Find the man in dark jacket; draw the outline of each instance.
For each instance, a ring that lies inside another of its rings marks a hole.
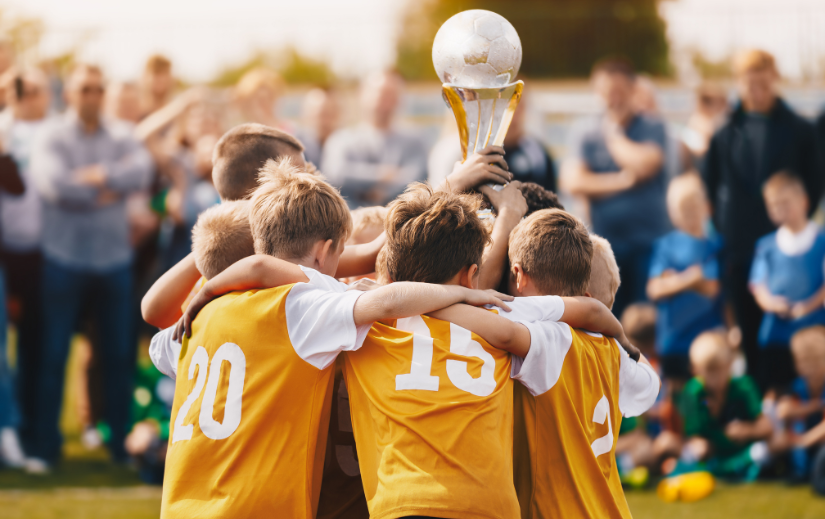
[[[748,279],[756,240],[775,229],[768,217],[762,195],[763,184],[773,173],[787,169],[802,178],[813,208],[817,206],[823,188],[823,169],[813,125],[795,113],[778,95],[778,75],[773,56],[761,50],[748,50],[737,56],[734,65],[740,101],[726,123],[712,138],[702,172],[713,208],[714,223],[724,239],[724,289],[742,333],[742,346],[748,362],[748,372],[753,374],[757,364],[757,333],[763,315],[749,291]]]

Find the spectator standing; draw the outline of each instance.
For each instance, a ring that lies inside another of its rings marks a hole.
[[[506,160],[514,181],[535,183],[552,192],[556,192],[557,188],[555,165],[552,158],[540,140],[526,131],[525,124],[525,116],[528,106],[528,99],[522,98],[515,112],[509,129],[503,144]]]
[[[296,132],[296,136],[305,147],[304,153],[306,161],[318,166],[320,165],[324,146],[329,136],[337,129],[340,112],[339,102],[334,92],[324,89],[316,88],[311,90],[306,94],[303,104],[303,114],[304,126]]]
[[[419,137],[401,131],[394,127],[393,120],[403,89],[403,79],[396,72],[383,72],[368,77],[362,85],[361,100],[366,119],[365,123],[353,128],[341,129],[330,136],[324,151],[321,169],[334,185],[338,187],[352,209],[364,206],[385,205],[402,193],[409,183],[426,179],[427,153]]]
[[[695,168],[700,169],[701,162],[704,158],[714,134],[725,122],[729,109],[726,91],[720,86],[713,83],[704,83],[695,90],[695,107],[689,118],[686,127],[682,130],[681,141],[689,152]]]
[[[17,397],[19,401],[21,418],[20,431],[25,438],[34,432],[34,411],[37,405],[35,400],[39,385],[38,372],[42,356],[42,332],[43,324],[41,300],[42,257],[41,248],[42,222],[40,198],[34,186],[31,171],[32,147],[36,138],[45,126],[50,99],[48,79],[40,70],[30,69],[15,75],[7,92],[9,100],[8,115],[0,124],[0,147],[8,153],[16,164],[26,190],[18,195],[0,193],[0,237],[2,245],[0,256],[6,278],[6,295],[16,300],[18,311],[10,315],[18,329],[17,366]],[[5,335],[5,325],[0,329]]]
[[[623,278],[613,309],[619,316],[627,305],[644,299],[653,242],[670,230],[665,201],[666,178],[663,171],[666,130],[661,122],[638,113],[633,104],[636,76],[632,65],[622,60],[606,60],[596,64],[592,76],[593,86],[605,105],[605,113],[578,123],[571,132],[568,148],[569,155],[563,166],[561,188],[588,201],[593,232],[606,238],[612,245]]]
[[[713,137],[703,164],[702,173],[712,207],[714,224],[724,240],[723,257],[723,290],[741,330],[742,346],[748,365],[748,373],[755,374],[757,366],[757,334],[763,314],[747,286],[756,240],[776,229],[768,217],[762,192],[763,185],[770,175],[781,170],[788,170],[799,176],[805,187],[811,207],[815,207],[822,193],[823,171],[813,125],[795,113],[778,94],[779,75],[772,55],[762,50],[747,50],[737,56],[734,65],[739,101],[729,119]]]
[[[141,105],[142,117],[145,117],[155,112],[163,107],[171,100],[175,86],[175,81],[172,72],[172,62],[167,58],[160,55],[153,55],[147,60],[141,80],[140,85]]]
[[[132,280],[131,264],[133,256],[125,200],[128,194],[147,188],[153,167],[151,157],[133,136],[132,126],[101,119],[104,96],[104,78],[101,70],[95,66],[80,65],[70,75],[66,87],[69,111],[45,129],[33,146],[31,172],[43,200],[43,242],[44,263],[43,286],[44,350],[37,397],[36,422],[30,450],[44,471],[60,456],[61,439],[58,427],[65,368],[71,337],[80,315],[88,306],[94,316],[101,341],[100,355],[104,379],[104,416],[112,430],[109,448],[115,461],[125,461],[124,440],[128,423],[135,352],[131,328]]]
[[[239,112],[240,119],[238,124],[251,123],[257,123],[276,128],[285,129],[278,119],[277,112],[277,105],[285,87],[284,81],[278,73],[266,68],[260,67],[251,70],[244,74],[235,86],[233,94],[235,103]]]

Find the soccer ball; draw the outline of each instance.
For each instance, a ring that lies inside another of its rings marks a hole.
[[[434,40],[432,53],[435,70],[442,82],[464,87],[475,88],[500,87],[508,84],[515,80],[522,58],[522,49],[519,37],[513,26],[503,17],[493,12],[485,10],[467,10],[453,16],[442,25]]]

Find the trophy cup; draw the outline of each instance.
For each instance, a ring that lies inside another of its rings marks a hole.
[[[455,116],[459,133],[463,162],[473,153],[491,144],[501,146],[511,122],[523,90],[523,81],[514,81],[521,63],[522,55],[521,43],[516,31],[506,19],[494,12],[483,10],[469,10],[454,15],[441,26],[434,40],[432,53],[435,70],[443,83],[442,89],[443,97]]]

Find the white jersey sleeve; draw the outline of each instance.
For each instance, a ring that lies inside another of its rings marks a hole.
[[[153,337],[150,344],[149,353],[151,359],[156,368],[162,373],[174,380],[176,379],[178,361],[180,356],[181,347],[181,343],[173,340],[172,336],[175,330],[175,325],[156,333]]]
[[[287,329],[293,348],[302,359],[319,369],[324,369],[333,363],[340,352],[357,350],[361,347],[371,327],[371,324],[356,327],[353,314],[356,301],[364,293],[359,291],[346,291],[347,286],[330,277],[308,268],[302,267],[303,272],[309,277],[309,283],[298,283],[290,290],[285,302]]]
[[[508,303],[512,310],[508,312],[500,311],[501,316],[528,327],[531,337],[530,350],[525,358],[512,356],[511,378],[520,381],[535,397],[551,389],[559,380],[564,360],[572,344],[572,331],[568,325],[559,321],[564,313],[564,301],[558,296],[519,297]]]
[[[653,369],[646,364],[631,359],[614,338],[614,341],[620,352],[621,360],[619,378],[619,407],[624,417],[639,416],[651,408],[655,402],[660,389],[660,379]]]
[[[572,332],[570,327],[563,322],[547,321],[519,323],[528,328],[531,336],[531,345],[527,356],[523,359],[514,355],[512,358],[511,377],[524,385],[534,396],[538,396],[550,390],[558,381],[561,375],[564,360],[572,345]]]

